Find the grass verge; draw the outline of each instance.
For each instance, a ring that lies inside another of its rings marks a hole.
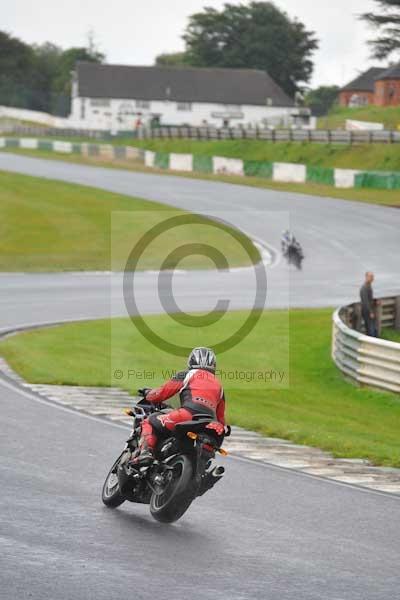
[[[252,177],[228,175],[216,175],[170,171],[148,168],[138,161],[129,161],[105,159],[97,157],[84,157],[78,154],[59,155],[43,150],[30,150],[13,149],[4,151],[29,156],[80,164],[130,170],[135,172],[152,173],[196,179],[208,180],[273,190],[314,196],[347,200],[385,206],[400,207],[400,195],[398,190],[347,189],[341,189],[330,186],[311,183],[301,184],[275,182],[259,177]]]
[[[289,320],[287,311],[264,312],[259,324],[249,337],[233,349],[219,357],[219,368],[225,371],[244,368],[290,370],[290,385],[272,383],[260,385],[249,383],[239,385],[238,380],[224,381],[228,399],[229,418],[232,423],[269,435],[281,437],[327,450],[339,457],[371,459],[376,464],[400,467],[400,399],[395,395],[354,387],[345,381],[330,359],[331,309],[291,311]],[[106,321],[67,325],[45,330],[27,333],[10,338],[0,343],[0,352],[23,377],[32,382],[66,384],[117,386],[132,390],[141,385],[155,386],[162,382],[163,369],[182,369],[182,359],[171,357],[155,348],[147,341],[124,318],[112,322]],[[208,342],[210,333],[205,329],[183,327],[165,316],[146,317],[146,322],[167,338],[184,343]],[[232,330],[243,316],[240,312],[227,314],[223,327]],[[116,367],[126,374],[129,369],[137,371],[132,379],[126,376],[118,381],[110,376]],[[144,381],[136,376],[147,368],[149,375],[156,366],[155,376]],[[212,335],[218,335],[219,323],[213,326]],[[290,327],[289,343],[285,344]]]
[[[99,189],[5,172],[0,172],[0,271],[111,270],[123,270],[131,250],[143,235],[153,226],[170,217],[187,214],[183,211],[161,204],[108,192]],[[161,235],[148,247],[137,269],[159,269],[169,251],[187,243],[207,243],[222,250],[231,266],[241,266],[259,261],[259,253],[246,236],[238,234],[243,246],[249,250],[251,260],[242,247],[230,236],[230,227],[222,227],[222,232],[211,225],[205,217],[199,225],[184,225]],[[194,255],[181,262],[182,268],[214,268],[210,260],[200,255]]]
[[[400,331],[393,329],[387,328],[382,330],[382,339],[395,342],[400,344]]]
[[[283,142],[272,143],[259,140],[236,140],[202,141],[180,139],[164,140],[158,139],[154,140],[125,140],[126,145],[131,145],[154,151],[198,154],[212,156],[221,156],[258,161],[296,163],[322,167],[351,169],[400,171],[400,155],[398,144],[368,144],[356,145]]]
[[[323,129],[341,129],[345,128],[345,123],[347,119],[354,120],[383,123],[386,129],[397,129],[400,124],[400,109],[398,106],[394,107],[382,107],[370,105],[369,106],[354,108],[335,106],[326,117],[322,117],[318,119],[318,128]]]
[[[267,162],[281,162],[303,164],[320,167],[369,170],[400,171],[400,159],[399,144],[363,144],[355,145],[300,142],[279,142],[273,143],[260,140],[239,139],[235,140],[215,140],[207,141],[184,139],[147,139],[141,140],[130,137],[121,137],[114,140],[100,141],[76,138],[61,138],[72,142],[109,143],[116,145],[132,146],[154,151],[168,153],[186,153],[210,156],[221,156],[240,159]]]

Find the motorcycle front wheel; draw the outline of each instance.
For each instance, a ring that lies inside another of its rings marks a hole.
[[[167,523],[171,523],[176,521],[187,511],[195,496],[192,489],[191,482],[193,471],[192,463],[188,457],[184,455],[180,455],[173,458],[169,463],[170,468],[166,482],[162,487],[152,494],[150,502],[150,511],[154,519],[160,522]]]
[[[118,467],[121,461],[124,456],[126,451],[123,451],[111,468],[107,476],[102,489],[102,500],[105,505],[110,508],[115,508],[121,505],[125,500],[124,496],[121,493],[119,487],[117,472]]]

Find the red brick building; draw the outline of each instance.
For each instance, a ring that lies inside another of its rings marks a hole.
[[[339,102],[341,106],[351,106],[349,107],[363,106],[371,104],[375,104],[375,80],[379,77],[387,70],[383,68],[379,68],[373,67],[346,85],[340,90],[339,97]]]
[[[379,106],[400,106],[400,63],[387,69],[374,67],[359,76],[341,89],[339,95],[339,102],[341,106],[357,107],[371,104]]]
[[[400,63],[381,73],[375,82],[374,104],[380,106],[400,106]]]

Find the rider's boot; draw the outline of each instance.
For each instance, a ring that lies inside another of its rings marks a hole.
[[[157,438],[150,423],[148,421],[143,423],[142,428],[141,437],[139,441],[139,446],[132,458],[131,461],[134,465],[145,466],[152,463],[154,460],[154,449],[157,442]]]
[[[136,455],[134,456],[132,461],[134,465],[143,466],[147,466],[153,463],[155,457],[153,449],[148,446],[146,442],[145,444],[141,444]]]
[[[154,431],[152,425],[147,418],[142,424],[141,432],[141,436],[139,442],[139,446],[137,450],[131,459],[131,464],[138,466],[146,466],[150,464],[154,461],[154,451],[156,447],[157,441],[157,436]]]
[[[131,465],[137,467],[148,466],[153,463],[154,459],[154,454],[153,450],[146,445],[141,445],[132,456],[130,460]]]

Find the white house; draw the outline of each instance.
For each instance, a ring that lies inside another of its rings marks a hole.
[[[265,71],[245,69],[228,69],[180,68],[110,65],[79,62],[73,75],[71,121],[76,127],[113,130],[133,130],[140,124],[158,123],[162,125],[221,126],[248,126],[290,125],[299,111],[294,107],[294,103]]]

